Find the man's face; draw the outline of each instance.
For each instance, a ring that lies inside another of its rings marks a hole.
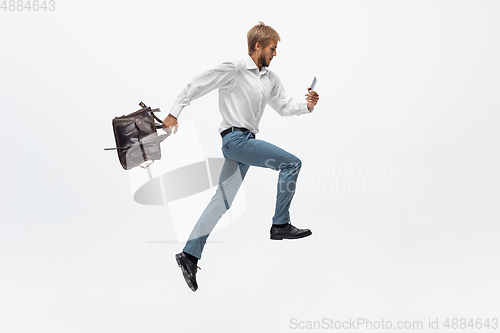
[[[260,56],[260,61],[263,67],[268,67],[273,58],[273,57],[277,55],[276,51],[278,42],[273,39],[272,38],[270,44],[266,47],[262,49]]]

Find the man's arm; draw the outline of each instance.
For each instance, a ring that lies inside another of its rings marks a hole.
[[[273,82],[273,89],[270,96],[268,104],[279,114],[282,116],[287,116],[298,115],[311,112],[319,99],[319,95],[314,91],[310,90],[308,94],[306,94],[306,102],[295,102],[291,96],[286,93],[278,77],[274,74],[272,78]]]
[[[199,75],[193,79],[179,95],[169,114],[163,121],[163,127],[167,129],[168,132],[174,131],[174,135],[177,131],[178,125],[177,119],[185,106],[188,106],[194,100],[203,96],[216,89],[229,89],[235,84],[237,71],[235,63],[227,62]]]

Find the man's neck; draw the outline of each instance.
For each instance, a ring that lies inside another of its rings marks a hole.
[[[251,56],[250,54],[250,56],[258,68],[260,72],[261,68],[262,70],[262,64],[261,64],[258,56],[255,51]]]

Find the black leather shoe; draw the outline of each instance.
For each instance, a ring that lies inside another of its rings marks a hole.
[[[185,280],[191,290],[194,292],[198,289],[196,278],[197,269],[200,267],[197,267],[197,262],[188,258],[184,252],[175,255],[176,260],[178,265],[181,269]]]
[[[271,235],[270,237],[272,240],[295,239],[306,237],[312,234],[312,232],[308,229],[299,229],[288,223],[286,227],[282,227],[280,228],[273,226],[272,226],[270,231]]]

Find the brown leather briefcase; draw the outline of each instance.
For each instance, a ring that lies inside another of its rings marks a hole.
[[[160,143],[168,137],[170,133],[158,135],[157,130],[163,128],[162,121],[153,113],[161,111],[159,108],[153,109],[140,102],[141,109],[129,114],[114,118],[112,122],[116,145],[116,148],[105,148],[105,150],[117,150],[120,163],[125,170],[129,170],[137,166],[145,168],[151,165],[155,160],[161,160],[161,148]]]

